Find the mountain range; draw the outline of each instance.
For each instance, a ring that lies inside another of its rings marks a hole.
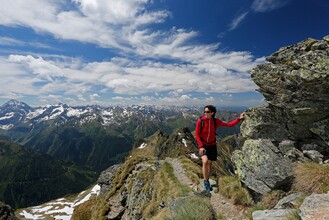
[[[66,161],[71,161],[80,165],[89,167],[97,172],[101,172],[110,165],[114,164],[122,160],[131,149],[135,142],[147,137],[159,130],[170,133],[177,128],[187,127],[193,132],[196,120],[202,113],[202,109],[188,107],[166,106],[138,106],[136,105],[123,107],[117,106],[104,107],[98,106],[85,106],[71,107],[65,104],[50,105],[39,107],[32,107],[22,102],[11,100],[0,107],[0,133],[11,140],[28,148],[36,150]],[[229,111],[221,111],[218,116],[225,120],[229,120],[237,117],[238,113]],[[220,128],[219,133],[221,138],[228,135],[239,131],[239,127],[234,128]]]

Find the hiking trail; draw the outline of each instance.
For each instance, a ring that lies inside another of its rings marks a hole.
[[[215,189],[211,193],[210,202],[214,209],[217,214],[224,216],[224,220],[245,220],[249,219],[245,216],[244,210],[240,207],[233,204],[231,200],[225,197],[218,192],[214,193]],[[182,184],[187,185],[191,187],[196,191],[200,192],[204,189],[203,188],[202,182],[204,181],[200,179],[200,184],[196,185],[187,177],[183,168],[178,158],[166,158],[166,161],[171,164],[172,168],[173,166],[174,173],[176,177]]]

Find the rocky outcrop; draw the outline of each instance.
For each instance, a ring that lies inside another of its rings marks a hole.
[[[181,166],[178,157],[191,158],[191,155],[196,153],[198,149],[195,144],[194,139],[190,131],[186,128],[176,130],[170,135],[160,131],[156,132],[150,137],[140,141],[122,165],[114,165],[102,172],[97,182],[101,187],[99,196],[100,202],[94,210],[104,210],[101,212],[94,211],[92,219],[100,219],[105,217],[107,219],[148,219],[162,210],[169,207],[170,200],[175,198],[178,191],[183,190],[178,188],[188,184],[188,189],[193,190],[195,185],[185,174],[184,170]],[[182,204],[177,203],[173,200],[172,204]],[[212,214],[210,219],[215,219]],[[169,194],[171,198],[168,199]]]
[[[241,125],[241,134],[246,140],[241,150],[234,152],[233,157],[237,172],[242,182],[257,194],[263,195],[273,189],[282,188],[288,188],[292,179],[292,163],[298,161],[312,161],[321,163],[329,158],[329,42],[329,35],[321,40],[307,39],[297,44],[282,48],[267,58],[268,63],[258,66],[251,71],[252,80],[259,86],[259,91],[264,95],[266,103],[265,105],[249,109],[247,118]]]
[[[102,172],[99,177],[97,181],[97,183],[100,187],[99,197],[103,198],[109,190],[113,187],[112,183],[114,176],[114,174],[116,171],[120,166],[118,164],[114,164],[116,165],[111,166]]]

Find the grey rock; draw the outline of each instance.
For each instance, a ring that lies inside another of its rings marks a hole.
[[[296,202],[297,200],[302,198],[304,195],[301,193],[293,193],[279,200],[279,201],[274,208],[275,209],[283,209],[294,208],[298,208]]]
[[[300,208],[300,209],[302,220],[316,220],[314,219],[321,220],[325,220],[329,219],[329,195],[328,193],[326,194],[314,194],[310,196],[306,197]]]
[[[249,139],[256,139],[260,138],[280,141],[288,139],[288,132],[286,128],[286,117],[282,109],[272,106],[266,104],[261,106],[249,109],[248,116],[240,126],[242,137]]]
[[[286,217],[292,212],[296,210],[294,209],[279,209],[275,210],[258,210],[253,212],[252,215],[252,219],[255,220],[279,220],[286,219]]]
[[[291,183],[293,175],[292,166],[291,162],[281,154],[277,147],[269,140],[264,139],[260,139],[256,140],[249,139],[245,141],[241,151],[235,151],[233,154],[232,159],[235,164],[237,168],[237,173],[240,179],[247,187],[260,194],[264,195],[273,189],[279,188],[283,186]]]
[[[322,154],[315,150],[304,150],[303,153],[306,157],[310,158],[312,161],[322,164],[323,162],[323,158],[324,156]]]
[[[280,142],[278,147],[281,153],[282,152],[284,154],[285,154],[289,151],[295,149],[295,141],[288,140],[284,140]]]
[[[114,165],[110,167],[102,172],[99,177],[97,181],[98,185],[100,185],[101,188],[99,193],[99,197],[104,197],[109,190],[111,187],[112,189],[112,179],[113,181],[114,174],[116,171],[120,166],[121,165]]]
[[[285,156],[288,158],[293,162],[298,162],[296,161],[305,162],[310,162],[312,161],[308,158],[304,156],[303,152],[302,152],[299,150],[295,148],[292,149],[285,153]]]

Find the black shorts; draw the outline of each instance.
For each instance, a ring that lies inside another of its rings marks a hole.
[[[206,154],[209,160],[214,161],[218,160],[217,159],[217,146],[215,145],[211,145],[207,146],[203,146],[206,151]]]

